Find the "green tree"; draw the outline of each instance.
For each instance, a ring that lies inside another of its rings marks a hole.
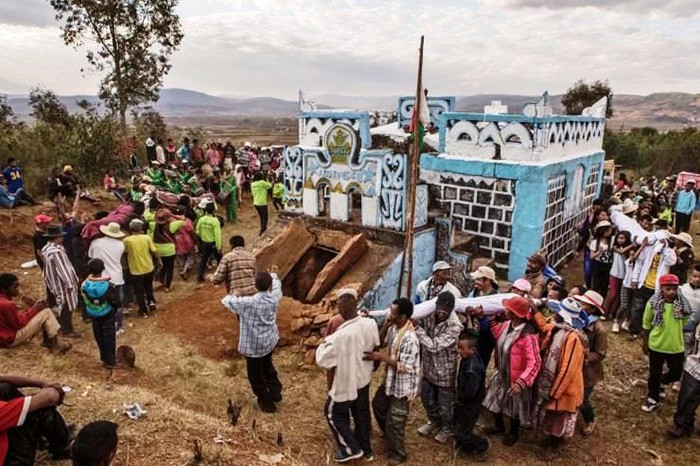
[[[139,141],[145,141],[149,136],[155,141],[161,140],[165,141],[167,138],[167,128],[164,120],[162,116],[158,111],[151,107],[145,107],[132,110],[133,125],[135,129],[136,134]]]
[[[16,124],[16,120],[13,109],[7,102],[7,95],[0,95],[0,129],[4,130],[7,129],[11,129]]]
[[[562,96],[561,101],[568,115],[580,115],[585,108],[590,106],[603,97],[608,97],[606,116],[608,118],[613,117],[613,93],[608,81],[603,81],[597,80],[590,84],[583,80],[579,80]]]
[[[143,103],[157,101],[164,77],[171,68],[170,57],[178,49],[183,37],[179,16],[174,11],[179,0],[49,0],[56,13],[56,18],[62,22],[62,38],[67,45],[88,48],[87,61],[95,69],[106,74],[101,83],[98,95],[119,116],[122,127],[126,127],[126,114],[128,109]]]
[[[52,125],[59,125],[67,127],[74,122],[65,104],[62,102],[57,94],[50,90],[45,90],[38,87],[30,89],[29,98],[29,104],[32,109],[30,115],[39,121]]]

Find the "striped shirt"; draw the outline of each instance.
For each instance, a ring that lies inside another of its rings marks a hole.
[[[55,297],[56,301],[56,306],[55,310],[60,313],[65,304],[71,312],[78,307],[78,286],[79,280],[72,265],[69,260],[64,247],[53,242],[48,242],[42,249],[42,255],[44,262],[44,279],[47,287]]]
[[[241,296],[250,296],[256,293],[255,283],[256,271],[256,258],[251,252],[247,251],[241,247],[237,247],[223,257],[214,275],[214,282],[217,283],[225,282],[229,295],[235,291]]]

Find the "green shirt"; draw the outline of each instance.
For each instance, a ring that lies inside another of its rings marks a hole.
[[[257,206],[263,206],[267,205],[268,199],[267,200],[268,191],[272,188],[272,184],[269,182],[264,180],[260,180],[252,183],[251,188],[253,199],[253,204]]]
[[[280,183],[276,183],[273,187],[273,191],[272,193],[274,198],[276,198],[280,199],[284,197],[284,190],[285,192],[284,184]]]
[[[683,353],[685,349],[683,335],[683,328],[689,318],[679,319],[674,317],[673,303],[664,303],[663,314],[663,322],[661,326],[652,326],[652,321],[654,312],[649,303],[647,303],[643,317],[643,329],[649,331],[649,338],[648,342],[649,349],[660,353],[671,354]]]
[[[217,251],[222,249],[221,241],[221,227],[218,219],[209,214],[206,214],[197,221],[196,229],[196,233],[203,243],[215,243]]]

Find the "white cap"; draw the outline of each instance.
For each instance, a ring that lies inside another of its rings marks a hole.
[[[432,270],[434,274],[434,272],[442,270],[450,270],[452,269],[451,265],[444,261],[437,261],[433,266]]]

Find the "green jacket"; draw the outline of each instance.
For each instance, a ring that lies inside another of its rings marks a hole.
[[[217,250],[222,250],[221,237],[221,227],[218,219],[210,214],[206,214],[198,220],[195,229],[197,235],[203,243],[215,243]]]

